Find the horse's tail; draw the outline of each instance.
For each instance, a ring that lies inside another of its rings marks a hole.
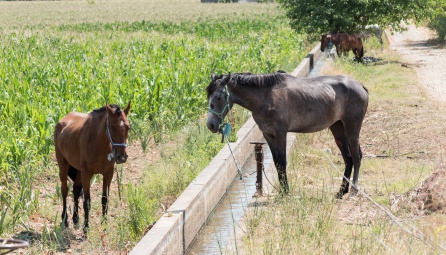
[[[74,182],[76,179],[78,170],[72,166],[70,165],[68,172],[68,177]]]
[[[361,83],[361,84],[363,88],[366,92],[368,95],[369,93],[369,92],[367,88]]]

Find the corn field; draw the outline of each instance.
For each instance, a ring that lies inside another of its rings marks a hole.
[[[154,20],[91,22],[69,22],[55,25],[31,24],[10,28],[0,27],[0,209],[0,234],[11,233],[19,226],[25,226],[29,216],[39,209],[39,180],[49,173],[58,171],[53,159],[53,128],[60,118],[71,111],[88,112],[109,103],[123,105],[131,101],[132,107],[129,119],[132,125],[130,137],[131,141],[141,141],[142,146],[147,146],[149,139],[159,142],[189,123],[196,121],[206,110],[206,97],[205,88],[208,84],[212,73],[244,72],[265,73],[282,69],[290,71],[305,54],[308,47],[303,37],[297,35],[288,27],[286,19],[277,11],[267,15],[259,13],[230,15],[213,19],[208,17],[185,21]]]

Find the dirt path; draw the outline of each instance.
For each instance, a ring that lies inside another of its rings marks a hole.
[[[410,25],[408,30],[404,32],[392,35],[389,42],[392,49],[396,51],[407,63],[407,67],[411,67],[416,70],[419,81],[427,91],[428,95],[437,100],[446,102],[446,86],[445,82],[446,78],[446,48],[439,47],[435,42],[435,35],[433,31],[423,27],[415,27],[414,25]]]

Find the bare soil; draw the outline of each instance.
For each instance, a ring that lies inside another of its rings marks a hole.
[[[407,31],[393,34],[390,38],[390,47],[399,54],[404,60],[408,62],[408,66],[412,67],[416,71],[420,83],[426,90],[431,97],[441,101],[446,102],[446,84],[443,83],[446,79],[446,48],[442,45],[438,45],[435,39],[435,32],[425,27],[416,27],[413,25],[409,25]]]
[[[400,33],[396,33],[391,36],[389,41],[391,48],[399,54],[407,63],[407,67],[411,67],[416,71],[419,82],[423,87],[431,99],[446,103],[446,86],[445,82],[446,78],[446,48],[442,45],[438,45],[435,39],[435,33],[431,30],[425,27],[416,27],[410,24],[407,31]],[[409,200],[408,206],[415,212],[422,214],[428,214],[432,212],[440,212],[446,214],[446,172],[442,166],[437,172],[434,172],[423,181],[420,186],[413,191],[406,194],[406,199]]]

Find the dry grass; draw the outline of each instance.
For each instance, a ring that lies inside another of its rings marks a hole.
[[[360,81],[369,89],[370,99],[368,112],[362,128],[361,143],[365,156],[362,162],[359,183],[361,189],[382,206],[410,225],[418,228],[431,242],[421,240],[404,231],[381,210],[362,195],[351,197],[347,194],[342,201],[334,199],[335,192],[339,189],[342,174],[335,170],[327,158],[327,156],[333,161],[337,169],[343,172],[343,161],[328,130],[309,135],[298,135],[298,142],[289,160],[288,173],[292,191],[290,196],[269,201],[266,207],[258,208],[247,216],[247,234],[245,240],[246,253],[251,254],[442,254],[446,251],[434,246],[438,244],[446,248],[446,215],[434,213],[422,216],[401,206],[401,197],[419,186],[424,179],[433,172],[443,168],[443,163],[446,126],[445,104],[428,99],[418,82],[415,72],[409,68],[404,67],[394,52],[387,50],[377,56],[384,58],[383,62],[370,66],[352,64],[347,61],[338,61],[327,66],[324,70],[325,75],[346,74]],[[400,204],[394,206],[399,198]]]

